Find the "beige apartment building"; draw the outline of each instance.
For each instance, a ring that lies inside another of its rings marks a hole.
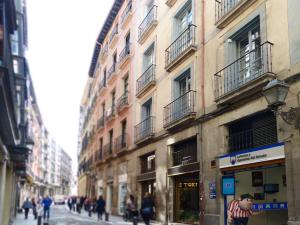
[[[132,1],[132,16],[130,22],[130,40],[133,54],[128,64],[131,69],[120,69],[104,88],[104,79],[114,61],[115,47],[109,48],[107,41],[112,35],[122,13],[129,3],[116,0],[100,33],[91,65],[90,78],[84,97],[86,105],[82,111],[85,119],[81,133],[82,147],[79,156],[80,161],[79,194],[94,196],[103,194],[108,202],[108,211],[115,214],[122,214],[121,205],[126,192],[134,194],[140,207],[143,195],[149,191],[155,203],[155,220],[163,224],[171,223],[190,224],[227,224],[227,204],[246,192],[254,196],[254,210],[265,210],[266,214],[250,218],[249,225],[264,225],[299,224],[300,216],[298,190],[300,190],[298,166],[300,142],[299,75],[300,66],[299,31],[300,17],[298,11],[300,4],[297,0],[280,1],[276,0],[218,0],[214,1],[178,0],[158,1],[157,0]],[[114,94],[121,97],[123,76],[129,70],[129,105],[123,116],[117,115],[103,125],[101,118],[113,104]],[[128,146],[122,155],[115,149],[106,153],[112,144],[116,132],[120,134],[120,123],[125,116],[128,122],[126,127]],[[121,31],[115,46],[122,40],[126,40],[127,31]],[[99,122],[98,128],[92,129]]]

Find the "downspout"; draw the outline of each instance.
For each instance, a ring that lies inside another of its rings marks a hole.
[[[201,108],[203,112],[204,115],[205,113],[205,92],[204,94],[205,89],[204,82],[205,71],[204,67],[205,51],[204,45],[205,47],[205,0],[202,0],[201,3],[202,4],[201,9],[201,14],[200,35],[201,39],[200,44],[201,42],[200,49],[201,47],[200,54],[200,86],[201,104]],[[204,225],[205,221],[205,193],[204,182],[203,171],[204,173],[203,166],[204,161],[203,158],[203,127],[201,123],[199,125],[199,138],[200,150],[199,154],[200,158],[199,175],[199,196],[200,202],[199,200],[200,213],[199,211],[200,217],[199,224]]]

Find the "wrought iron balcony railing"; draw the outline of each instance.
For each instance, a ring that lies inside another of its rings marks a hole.
[[[117,101],[117,106],[116,104],[117,111],[120,111],[124,108],[122,107],[128,106],[128,92],[125,92]]]
[[[164,127],[165,127],[183,118],[192,114],[195,114],[195,104],[196,92],[194,91],[189,91],[178,98],[166,106],[164,108]]]
[[[196,26],[192,24],[188,26],[187,29],[182,32],[179,36],[165,51],[165,66],[167,67],[183,55],[189,48],[189,47],[194,46],[196,45],[195,34]]]
[[[109,143],[105,145],[104,144],[103,151],[103,159],[106,159],[112,156],[113,152],[113,143],[111,143],[113,142]]]
[[[116,71],[116,63],[113,63],[109,70],[108,71],[108,75],[107,73],[108,77],[107,75],[107,80],[109,80],[113,77],[112,76]]]
[[[97,128],[99,129],[104,127],[104,117],[103,116],[99,118],[97,122]]]
[[[123,63],[122,62],[126,56],[129,56],[131,52],[131,44],[129,43],[127,44],[126,44],[124,48],[119,55],[119,63]]]
[[[232,11],[234,10],[237,5],[243,2],[252,1],[250,0],[215,0],[215,20],[216,22],[223,18],[224,17]]]
[[[215,81],[214,80],[215,96],[216,100],[240,88],[250,82],[266,74],[272,74],[272,68],[271,49],[273,44],[269,42],[266,42],[261,45],[257,47],[253,50],[244,55],[218,72],[214,75]]]
[[[278,142],[277,135],[276,126],[273,127],[276,129],[269,129],[270,132],[266,132],[266,128],[265,126],[263,127],[257,127],[254,129],[250,129],[239,132],[229,134],[229,139],[228,137],[229,145],[229,151],[232,152],[236,152],[253,148],[266,146],[274,144]],[[274,124],[269,124],[272,125]]]
[[[130,13],[131,13],[132,9],[132,1],[130,0],[127,5],[121,16],[121,24],[125,23],[124,22],[127,18]]]
[[[197,162],[197,148],[188,148],[177,151],[173,151],[172,153],[173,161],[173,166],[183,165],[193,163],[193,162]]]
[[[135,127],[135,141],[136,143],[148,138],[149,138],[154,135],[154,117],[152,116],[150,116],[137,125]]]
[[[137,95],[145,89],[151,82],[155,82],[155,69],[156,65],[152,64],[146,70],[137,80],[137,89],[136,91]]]
[[[114,38],[118,33],[118,24],[116,24],[111,33],[110,36],[109,41],[110,39],[110,44],[112,42]]]
[[[138,28],[138,39],[142,39],[141,38],[148,30],[154,21],[156,20],[157,16],[157,7],[155,4],[150,10],[141,23]]]
[[[95,161],[96,163],[102,160],[102,149],[100,146],[100,149],[96,151],[95,156]]]
[[[127,148],[127,139],[128,135],[126,133],[120,136],[115,139],[116,148],[116,152],[119,153]]]

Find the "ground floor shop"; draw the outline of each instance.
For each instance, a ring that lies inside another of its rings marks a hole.
[[[223,218],[224,220],[224,224],[226,224],[227,211],[228,203],[242,195],[248,193],[254,197],[253,211],[257,211],[264,210],[265,214],[250,217],[248,225],[283,225],[287,224],[288,218],[287,189],[284,145],[280,143],[274,145],[242,152],[227,155],[220,158],[220,165],[222,173],[222,189],[224,208]]]

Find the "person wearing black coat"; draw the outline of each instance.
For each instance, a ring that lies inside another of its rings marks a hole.
[[[154,212],[153,211],[154,204],[152,199],[149,193],[147,192],[146,192],[144,197],[142,201],[141,212],[142,217],[146,225],[150,225],[150,220],[152,217]]]
[[[102,221],[102,216],[104,212],[105,214],[105,207],[106,203],[102,196],[99,196],[98,200],[96,202],[96,207],[95,207],[98,217],[98,222],[101,218]]]

